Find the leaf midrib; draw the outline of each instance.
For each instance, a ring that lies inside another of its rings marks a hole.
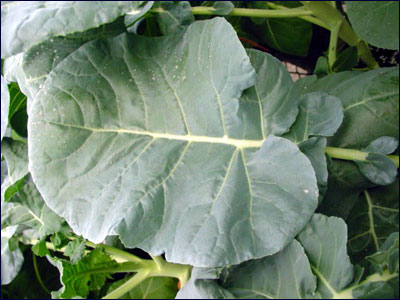
[[[144,135],[149,136],[155,139],[165,139],[185,141],[189,142],[208,143],[214,143],[231,145],[241,149],[246,148],[260,148],[266,139],[258,140],[252,140],[238,139],[230,138],[226,136],[220,137],[216,137],[193,135],[182,135],[163,133],[144,131],[129,129],[118,128],[114,129],[98,128],[89,127],[77,125],[61,123],[52,121],[48,121],[49,124],[79,129],[86,130],[94,132],[107,133],[124,133],[138,135]]]

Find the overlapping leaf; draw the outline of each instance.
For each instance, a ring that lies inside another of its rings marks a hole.
[[[1,57],[6,58],[24,51],[37,44],[55,37],[76,33],[84,32],[90,29],[95,28],[107,23],[111,23],[119,17],[125,14],[136,15],[140,16],[141,8],[145,3],[144,1],[120,1],[106,2],[102,1],[80,2],[35,1],[23,2],[16,1],[11,3],[1,6],[1,25],[2,29],[1,50]]]
[[[108,234],[119,234],[124,244],[130,247],[138,246],[154,254],[165,252],[167,260],[201,266],[220,266],[274,253],[282,249],[304,226],[317,205],[317,190],[314,172],[308,159],[290,141],[267,134],[287,131],[297,115],[286,95],[286,87],[291,84],[290,78],[274,60],[264,54],[250,52],[250,61],[262,62],[258,71],[256,88],[251,88],[240,98],[242,91],[255,83],[255,73],[244,50],[230,25],[220,17],[209,21],[193,23],[185,32],[161,38],[148,38],[125,34],[112,39],[93,41],[79,48],[55,67],[48,77],[30,111],[29,132],[31,169],[35,182],[48,205],[67,220],[75,232],[95,242],[100,242]],[[257,98],[257,86],[263,88]],[[284,120],[279,118],[288,114],[289,118]],[[303,169],[301,176],[296,172]]]
[[[378,253],[369,259],[379,262],[382,268],[379,272],[362,277],[359,267],[356,274],[348,257],[346,248],[347,238],[347,230],[345,222],[338,218],[315,214],[296,240],[292,241],[284,250],[272,256],[247,262],[225,269],[226,273],[209,268],[206,272],[197,267],[193,270],[194,275],[179,293],[177,298],[219,298],[223,297],[245,299],[307,299],[314,298],[331,299],[365,298],[371,295],[383,295],[388,298],[396,296],[396,279],[398,283],[398,262],[395,258],[396,248],[398,251],[398,233],[393,234]],[[216,276],[198,276],[198,272],[202,273],[213,274]],[[392,264],[392,270],[389,270],[388,264]]]
[[[5,134],[8,124],[8,116],[10,101],[10,97],[8,91],[7,83],[3,77],[2,75],[1,77],[1,140],[2,140]]]

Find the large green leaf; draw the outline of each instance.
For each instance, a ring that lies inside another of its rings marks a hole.
[[[39,43],[58,36],[65,36],[69,34],[83,32],[100,26],[107,23],[111,23],[119,17],[128,13],[131,15],[141,13],[141,6],[146,3],[143,1],[115,1],[109,2],[105,1],[76,2],[38,1],[20,2],[16,1],[7,5],[1,5],[1,57],[6,58],[24,51]]]
[[[23,256],[21,250],[18,248],[13,251],[9,248],[9,243],[8,245],[9,240],[17,229],[17,226],[13,226],[5,229],[1,231],[1,285],[9,284],[17,275],[21,268],[23,263]]]
[[[8,116],[10,101],[10,95],[9,95],[7,83],[3,77],[2,75],[1,77],[1,140],[2,140],[5,134],[8,124]]]
[[[275,253],[283,248],[301,230],[316,208],[318,193],[314,171],[309,161],[291,141],[271,135],[263,140],[264,115],[259,108],[278,101],[273,95],[285,95],[273,89],[285,88],[281,78],[290,76],[271,62],[271,58],[265,54],[265,63],[271,68],[259,70],[258,79],[266,82],[271,98],[240,97],[243,90],[255,84],[255,73],[245,52],[231,26],[222,18],[192,23],[186,32],[159,38],[153,38],[124,34],[112,39],[97,40],[86,44],[70,55],[51,72],[29,111],[29,148],[30,168],[35,182],[49,207],[66,219],[75,232],[94,242],[101,242],[108,234],[118,234],[127,247],[140,247],[153,254],[166,253],[166,260],[200,266],[221,266]],[[276,120],[288,127],[291,123]],[[285,117],[285,100],[281,113]]]
[[[399,1],[346,1],[347,13],[352,26],[359,37],[372,45],[380,48],[395,49],[399,49]]]
[[[118,298],[121,299],[174,299],[176,295],[177,291],[177,280],[173,278],[169,277],[150,277],[132,289],[127,293]],[[127,278],[117,281],[110,285],[107,293],[109,293],[117,288],[130,279],[128,276]]]

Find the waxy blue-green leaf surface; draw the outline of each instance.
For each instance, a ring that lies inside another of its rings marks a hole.
[[[399,49],[399,1],[346,1],[347,10],[346,12],[349,18],[350,22],[356,33],[359,37],[374,46],[381,48],[393,49],[394,50]]]
[[[107,23],[111,23],[119,17],[125,14],[140,14],[140,7],[145,3],[142,1],[27,1],[17,1],[1,6],[1,57],[6,58],[24,51],[37,44],[55,37],[82,32],[95,28]]]
[[[66,219],[75,233],[98,243],[111,234],[118,234],[127,247],[139,247],[155,255],[165,252],[168,261],[204,266],[221,266],[275,253],[283,248],[304,226],[316,208],[318,193],[314,171],[309,161],[292,142],[269,134],[266,124],[276,124],[277,132],[287,130],[295,118],[285,99],[288,75],[266,54],[254,54],[263,64],[257,75],[257,84],[266,85],[260,97],[253,93],[241,98],[242,91],[255,83],[256,75],[247,55],[231,26],[223,18],[215,18],[209,21],[197,22],[189,26],[186,32],[159,38],[152,38],[123,34],[115,38],[89,42],[67,57],[51,72],[29,111],[29,150],[30,168],[35,182],[49,207]],[[286,116],[285,111],[291,115],[290,120],[280,120],[277,116]],[[273,117],[270,123],[263,116]]]

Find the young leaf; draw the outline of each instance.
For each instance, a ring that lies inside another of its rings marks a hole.
[[[164,35],[172,34],[180,30],[183,30],[187,26],[194,22],[195,20],[194,16],[193,16],[190,3],[187,1],[180,1],[176,3],[169,1],[161,1],[156,3],[156,6],[162,10],[162,12],[156,14],[156,19],[161,31]]]
[[[70,263],[75,264],[83,257],[85,249],[85,243],[84,239],[80,238],[78,238],[74,240],[69,242],[66,247],[64,253],[64,255],[70,257]]]
[[[178,290],[177,287],[177,280],[173,278],[169,277],[150,277],[132,289],[127,293],[118,299],[175,299],[176,294]],[[126,282],[130,278],[126,278],[115,282],[111,284],[107,292],[107,294],[111,292]]]
[[[297,144],[307,140],[311,136],[323,136],[327,137],[333,135],[341,125],[343,118],[343,108],[339,99],[322,92],[312,92],[304,95],[300,97],[299,113],[295,122],[288,133],[284,135],[284,137],[292,140]]]
[[[358,36],[365,41],[376,47],[397,50],[399,49],[399,1],[363,1],[359,2],[351,1],[345,1],[347,8],[347,14],[351,24]]]
[[[21,250],[19,248],[11,251],[8,244],[9,240],[15,232],[18,226],[11,226],[6,229],[1,230],[1,285],[9,284],[17,275],[21,268],[24,260]]]
[[[43,257],[47,255],[50,255],[50,251],[48,249],[46,245],[46,241],[45,238],[42,238],[41,240],[34,245],[32,247],[32,252],[36,255],[40,257]]]
[[[131,12],[140,8],[144,1],[89,2],[54,2],[32,1],[25,3],[14,3],[1,6],[1,12],[2,16],[1,21],[2,28],[1,41],[1,57],[6,58],[24,51],[39,43],[58,36],[65,36],[72,33],[79,33],[114,21],[120,16]],[[48,24],[48,26],[43,26],[43,24]]]
[[[262,122],[263,138],[270,134],[281,135],[289,130],[296,118],[298,111],[298,99],[288,92],[293,88],[293,82],[288,72],[279,60],[268,54],[255,50],[247,50],[251,64],[256,68],[256,84],[244,91],[240,99],[243,105],[248,106],[248,111],[260,111],[260,122]],[[255,113],[252,117],[256,118]]]
[[[8,116],[10,101],[10,95],[9,95],[7,83],[3,77],[2,75],[1,77],[1,140],[2,140],[5,134],[8,124]]]
[[[64,259],[51,258],[52,263],[60,270],[60,279],[63,286],[57,293],[61,298],[68,299],[77,296],[85,298],[88,296],[90,290],[98,290],[104,285],[106,278],[110,276],[108,272],[105,271],[99,272],[99,270],[111,269],[117,265],[117,263],[99,249],[94,249],[75,264],[72,264]]]
[[[330,73],[328,61],[327,57],[323,56],[320,56],[317,61],[313,73],[318,77],[316,78],[321,78],[329,74]]]
[[[384,269],[388,269],[390,273],[399,272],[399,232],[393,232],[386,240],[378,251],[372,255],[366,257],[369,261],[373,263],[376,270],[378,266],[378,272],[382,273]]]
[[[5,226],[22,224],[34,229],[40,237],[46,236],[53,233],[66,230],[63,219],[56,214],[46,205],[31,178],[29,175],[23,179],[21,187],[9,200],[14,206],[6,215],[3,221],[2,217],[2,226]]]
[[[309,161],[294,144],[287,140],[269,135],[266,142],[263,138],[260,106],[262,101],[252,97],[250,106],[239,99],[242,91],[255,83],[255,73],[244,50],[231,26],[222,18],[193,23],[185,33],[154,38],[123,34],[115,38],[89,42],[70,55],[52,71],[44,86],[48,94],[40,93],[40,101],[34,101],[29,112],[29,150],[31,169],[35,181],[47,204],[68,221],[75,233],[96,242],[100,242],[109,234],[118,234],[127,247],[139,247],[155,255],[165,252],[167,260],[201,266],[220,266],[274,253],[282,249],[302,228],[316,208],[318,194],[314,172]]]
[[[337,58],[332,67],[332,71],[337,72],[347,71],[351,71],[353,67],[357,65],[358,59],[358,51],[356,46],[353,46],[346,49],[340,53],[337,57]]]
[[[366,158],[366,162],[355,161],[359,167],[362,174],[372,182],[381,185],[387,185],[392,183],[395,181],[397,174],[397,168],[393,161],[384,155],[379,153],[370,153]]]
[[[398,142],[395,138],[391,137],[382,137],[373,141],[366,147],[361,151],[369,152],[366,162],[360,161],[355,161],[359,167],[362,174],[374,183],[381,185],[387,185],[392,183],[395,181],[397,174],[397,168],[393,161],[386,157],[385,154],[389,154],[393,152],[397,149]]]
[[[22,142],[13,140],[9,138],[5,138],[2,142],[1,152],[4,157],[7,164],[8,175],[10,184],[14,184],[23,177],[28,174],[28,149],[27,144]]]
[[[215,14],[222,15],[227,15],[233,10],[235,6],[234,5],[231,1],[215,1],[213,4],[214,12]]]

